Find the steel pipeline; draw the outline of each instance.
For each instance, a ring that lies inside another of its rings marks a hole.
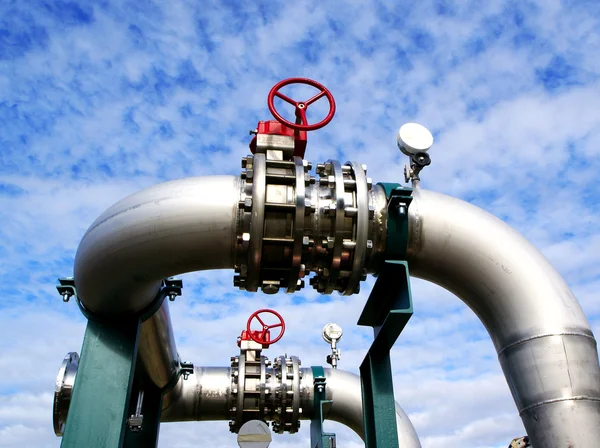
[[[219,420],[228,420],[231,380],[230,368],[220,367],[195,367],[195,374],[190,376],[188,380],[181,379],[175,388],[165,396],[161,418],[162,422]],[[364,438],[361,388],[360,379],[357,375],[338,369],[324,369],[326,378],[326,398],[334,401],[325,418],[341,423],[350,428],[360,437]],[[396,406],[396,416],[399,445],[404,448],[420,448],[421,445],[415,430],[407,415],[397,403]],[[311,368],[302,368],[301,394],[302,420],[311,420],[315,414],[314,403],[313,375]]]
[[[120,201],[105,211],[87,230],[78,248],[75,260],[75,280],[79,298],[88,311],[110,317],[139,312],[149,305],[156,296],[163,278],[191,271],[231,268],[233,263],[233,243],[235,236],[235,214],[239,193],[239,179],[232,176],[210,176],[182,179],[159,184],[136,193]],[[151,379],[161,388],[169,384],[177,373],[179,362],[167,302],[164,302],[159,310],[141,325],[139,356]]]
[[[600,438],[600,372],[595,340],[580,306],[564,281],[541,254],[519,234],[501,221],[480,209],[457,199],[416,188],[409,212],[409,234],[408,261],[413,275],[437,283],[460,297],[479,317],[489,332],[498,353],[501,365],[525,426],[534,446],[555,447],[569,446],[596,447]],[[186,272],[208,269],[232,268],[236,241],[236,217],[240,188],[239,179],[232,176],[213,176],[172,181],[144,190],[121,201],[102,214],[87,231],[79,247],[75,262],[75,280],[80,300],[89,311],[111,316],[138,312],[150,304],[156,295],[162,278]],[[149,333],[162,332],[166,340],[172,341],[168,315],[162,314],[143,323]],[[165,354],[140,350],[144,364],[170,362],[177,349],[169,342]],[[166,368],[152,378],[159,384],[172,374],[173,369]]]
[[[457,295],[474,311],[489,332],[498,354],[499,360],[533,447],[598,447],[600,442],[600,373],[596,343],[583,311],[567,285],[542,254],[521,235],[499,219],[477,207],[452,197],[415,188],[413,201],[409,209],[409,233],[408,260],[412,275],[435,283]]]

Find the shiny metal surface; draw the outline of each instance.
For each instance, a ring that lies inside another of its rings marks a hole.
[[[235,214],[240,192],[239,179],[232,176],[207,176],[170,181],[145,189],[122,200],[105,211],[87,230],[78,248],[75,260],[74,275],[79,299],[88,310],[105,315],[122,315],[140,311],[153,300],[160,286],[161,279],[186,272],[233,267],[233,250],[235,238]]]
[[[356,162],[347,162],[345,166],[351,166],[355,182],[356,194],[356,229],[354,254],[350,276],[347,289],[350,291],[358,291],[360,283],[365,267],[367,252],[371,250],[373,246],[372,240],[369,240],[369,190],[364,166]]]
[[[408,260],[412,275],[434,282],[457,295],[476,313],[488,331],[497,350],[502,368],[533,447],[597,447],[600,443],[600,375],[596,342],[581,308],[565,282],[538,250],[516,231],[490,214],[461,200],[416,188],[409,211],[409,234]]]
[[[180,377],[176,386],[164,395],[161,422],[201,421],[208,420],[228,420],[231,395],[231,371],[229,367],[195,367],[194,374],[189,376],[188,381]]]
[[[298,157],[288,157],[281,151],[269,150],[266,154],[260,153],[242,159],[241,187],[237,223],[237,237],[234,284],[242,290],[255,291],[259,289],[272,295],[282,288],[291,293],[303,288],[305,275],[315,272],[309,283],[319,292],[328,294],[334,291],[347,295],[359,292],[360,282],[366,279],[367,266],[374,266],[372,260],[382,253],[386,247],[374,242],[383,242],[379,238],[386,223],[376,219],[386,211],[380,210],[376,218],[376,210],[386,208],[386,195],[371,194],[372,182],[366,177],[365,166],[351,161],[343,165],[334,160],[317,165],[316,172],[319,177],[319,183],[310,173],[311,163]]]
[[[306,267],[302,262],[304,252],[307,248],[304,243],[304,225],[311,221],[306,217],[315,211],[306,197],[306,186],[316,180],[309,175],[310,164],[299,157],[284,160],[281,151],[270,150],[265,154],[245,157],[242,161],[241,188],[239,204],[237,236],[239,242],[236,247],[234,286],[251,291],[261,289],[264,293],[273,294],[282,288],[289,292],[295,292],[304,286],[303,278],[306,272]]]
[[[295,187],[295,213],[293,231],[293,236],[294,240],[291,258],[291,267],[290,278],[287,290],[288,293],[294,293],[298,288],[298,280],[304,277],[306,269],[302,262],[303,244],[305,217],[307,213],[306,204],[306,195],[305,168],[302,157],[294,157],[295,171],[296,180]]]
[[[142,323],[140,333],[138,354],[139,358],[150,378],[159,388],[163,388],[168,385],[179,370],[179,358],[174,337],[169,310],[169,303],[166,299],[154,315]]]
[[[368,273],[375,273],[379,269],[385,258],[385,250],[387,241],[387,221],[388,217],[387,208],[387,199],[385,191],[381,185],[373,184],[371,190],[369,190],[369,237],[372,244],[372,249],[367,248],[367,257],[363,271],[363,277]]]
[[[235,358],[238,364],[237,375],[235,375],[235,371],[232,367],[232,388],[230,413],[232,417],[233,426],[230,422],[230,428],[233,429],[234,425],[238,428],[243,424],[243,416],[245,408],[245,397],[246,375],[246,361],[245,356],[240,356]],[[256,391],[256,383],[255,378],[251,378],[250,374],[248,379],[254,387]]]
[[[267,388],[274,392],[270,395],[271,401],[271,412],[267,415],[273,422],[272,426],[274,432],[279,433],[287,432],[292,433],[296,433],[300,426],[300,416],[303,412],[300,399],[302,375],[299,358],[297,356],[278,356],[273,360],[273,369],[267,369],[267,376],[270,380],[267,384]]]
[[[229,416],[229,404],[231,400],[231,369],[222,367],[195,367],[195,375],[191,375],[187,381],[180,378],[177,386],[164,396],[161,422],[199,421],[208,420],[227,420]],[[326,397],[335,401],[326,418],[346,425],[363,439],[362,401],[360,376],[342,370],[324,369],[326,378]],[[302,412],[298,417],[302,420],[310,420],[314,414],[313,376],[311,368],[300,368],[299,383],[299,399]],[[396,403],[396,417],[399,440],[399,446],[403,448],[421,448],[417,434],[408,417],[400,406]]]
[[[336,188],[332,188],[332,192],[331,205],[328,211],[332,217],[334,225],[332,236],[333,241],[329,240],[326,246],[331,258],[331,264],[327,268],[329,272],[327,276],[324,271],[317,274],[325,280],[323,293],[329,294],[335,290],[342,270],[342,254],[345,225],[345,207],[346,203],[345,196],[344,176],[340,162],[336,160],[330,160],[325,164],[331,166],[329,177],[333,176]]]
[[[271,368],[271,363],[265,356],[261,355],[261,350],[254,348],[249,348],[242,342],[240,354],[231,358],[231,393],[229,413],[231,419],[229,423],[230,431],[238,432],[242,425],[250,420],[259,419],[272,422],[273,431],[277,433],[289,432],[294,433],[298,431],[299,425],[299,417],[302,412],[300,405],[300,383],[301,379],[300,360],[294,356],[289,357],[285,356],[276,357]]]
[[[53,420],[54,432],[59,437],[63,435],[66,422],[79,362],[79,355],[75,352],[69,352],[64,358],[58,373],[55,385],[55,389],[53,407]]]
[[[248,273],[246,281],[246,290],[251,291],[257,291],[260,285],[260,271],[262,255],[265,213],[266,189],[266,161],[265,154],[255,154],[254,161],[253,177],[246,176],[246,182],[252,182],[252,212],[250,222],[250,234],[248,264]]]

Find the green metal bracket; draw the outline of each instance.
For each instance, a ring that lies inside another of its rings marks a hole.
[[[125,437],[127,420],[138,348],[138,343],[141,320],[138,318],[112,325],[107,323],[89,320],[84,338],[82,350],[63,438],[60,448],[90,447],[122,447]]]
[[[387,199],[389,200],[391,196],[392,191],[397,188],[403,188],[402,184],[396,183],[381,182],[376,184],[380,186],[384,189]]]
[[[314,408],[316,413],[311,421],[310,431],[311,437],[311,448],[336,448],[336,435],[333,433],[323,433],[323,421],[327,413],[330,409],[333,401],[326,399],[326,380],[323,367],[319,366],[312,366],[314,382]]]
[[[374,341],[360,367],[363,402],[363,416],[366,448],[398,448],[398,438],[391,364],[389,351],[406,325],[413,313],[408,266],[405,261],[387,260],[382,269],[358,321],[358,325],[374,327]]]
[[[373,327],[375,340],[371,348],[380,351],[389,351],[403,330],[413,313],[412,299],[408,266],[405,261],[393,260],[386,260],[381,270],[358,321],[358,325]]]
[[[388,201],[387,214],[388,218],[387,225],[386,259],[391,260],[402,260],[406,258],[406,251],[408,244],[408,208],[412,200],[412,188],[404,187],[399,184],[387,183],[378,183],[384,188]]]

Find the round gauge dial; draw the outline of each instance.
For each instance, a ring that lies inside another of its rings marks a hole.
[[[337,341],[342,338],[343,333],[342,328],[338,325],[334,323],[329,323],[323,328],[322,335],[324,340],[329,343],[333,341]]]

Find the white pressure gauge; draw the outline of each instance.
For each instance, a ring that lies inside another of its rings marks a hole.
[[[330,344],[336,342],[340,340],[343,334],[342,328],[338,325],[334,323],[328,323],[323,329],[322,334],[323,338],[326,342]]]
[[[422,125],[415,123],[407,123],[402,125],[398,132],[397,141],[398,147],[405,155],[410,156],[416,153],[428,151],[433,144],[433,137],[430,131]]]

